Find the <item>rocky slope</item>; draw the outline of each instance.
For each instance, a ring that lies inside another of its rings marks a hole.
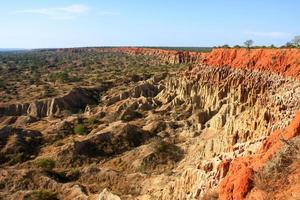
[[[167,200],[172,199],[176,200],[217,199],[232,200],[249,199],[265,199],[270,196],[274,199],[297,199],[299,195],[299,161],[298,156],[299,114],[295,114],[300,109],[299,50],[274,50],[216,49],[209,53],[182,52],[143,48],[105,48],[92,51],[110,51],[126,53],[132,55],[147,55],[165,62],[176,63],[188,63],[192,64],[188,70],[175,74],[162,74],[149,79],[129,84],[125,90],[118,86],[103,91],[84,92],[61,101],[68,102],[58,109],[72,108],[98,102],[98,106],[88,107],[84,113],[63,118],[49,118],[52,109],[48,106],[45,112],[32,112],[28,107],[23,113],[46,119],[30,121],[15,128],[17,124],[11,123],[13,128],[0,130],[0,146],[2,155],[9,153],[9,157],[1,156],[0,195],[7,199],[16,199],[30,195],[33,190],[46,189],[57,193],[60,199],[128,199],[147,200],[158,199]],[[55,168],[50,170],[40,170],[35,164],[37,160],[46,158],[55,161]],[[11,157],[15,158],[15,153],[24,155],[21,165],[12,165]],[[283,171],[278,170],[276,158],[281,160],[280,167],[287,167],[288,181],[283,178]],[[86,132],[79,135],[72,133],[78,125],[86,125]],[[279,178],[271,179],[266,171],[275,168]],[[32,141],[36,146],[35,151],[27,151]],[[2,115],[12,115],[6,109],[1,108]],[[273,190],[262,189],[262,183]],[[38,135],[39,140],[33,140],[31,135]],[[14,146],[19,147],[17,153],[11,150]],[[288,156],[288,166],[284,165]],[[268,177],[268,182],[261,182]],[[96,98],[92,98],[97,94],[101,94]],[[278,187],[284,184],[288,187]],[[80,51],[85,49],[74,49]]]
[[[49,99],[42,100],[34,102],[14,104],[4,104],[0,105],[0,116],[17,116],[26,115],[39,118],[62,114],[60,113],[65,110],[73,111],[84,110],[87,105],[93,105],[98,102],[99,94],[105,90],[105,87],[100,87],[91,89],[84,88],[75,88],[71,90],[68,94],[62,96]]]

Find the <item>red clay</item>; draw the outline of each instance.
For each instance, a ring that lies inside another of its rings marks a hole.
[[[203,63],[212,66],[228,66],[234,68],[240,68],[254,70],[258,70],[274,72],[282,75],[295,77],[300,78],[300,49],[253,49],[249,50],[245,49],[220,49],[213,49],[213,51],[209,53],[203,54],[204,56]]]
[[[228,172],[226,176],[221,182],[219,186],[219,196],[220,200],[241,200],[245,198],[252,188],[253,172],[258,170],[281,148],[283,144],[280,139],[281,137],[287,140],[292,138],[300,134],[300,110],[294,119],[291,123],[286,130],[280,130],[276,131],[270,135],[268,139],[264,142],[261,148],[256,155],[252,156],[244,157],[235,159],[231,164]]]

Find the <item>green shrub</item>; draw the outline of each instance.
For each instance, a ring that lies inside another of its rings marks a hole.
[[[6,85],[4,80],[2,79],[0,79],[0,88],[5,88],[5,84]]]
[[[82,135],[86,135],[87,133],[87,132],[86,128],[84,124],[77,124],[74,128],[74,133],[77,134]]]
[[[42,97],[49,97],[56,96],[58,94],[56,90],[54,90],[56,89],[49,86],[50,85],[45,85],[43,88],[43,92]]]
[[[59,72],[57,75],[60,82],[62,83],[66,83],[70,81],[69,72],[68,74],[67,70],[62,71],[64,72]]]
[[[51,159],[47,158],[40,158],[42,159],[38,159],[34,161],[34,165],[38,167],[38,168],[42,168],[44,170],[51,171],[55,166],[55,161]]]
[[[89,125],[94,125],[99,121],[94,117],[93,117],[86,119],[85,122],[86,123]]]

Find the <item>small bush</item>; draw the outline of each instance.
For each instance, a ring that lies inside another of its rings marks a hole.
[[[157,153],[166,152],[168,149],[169,144],[165,142],[161,141],[160,141],[156,143],[155,146],[155,150]]]
[[[35,161],[34,160],[34,165],[39,168],[42,168],[43,170],[50,171],[55,167],[55,161],[51,159],[45,158],[41,159],[39,159]]]
[[[94,125],[99,121],[94,117],[93,117],[86,119],[85,122],[86,123],[89,125]]]
[[[77,124],[74,128],[74,133],[77,134],[82,135],[86,135],[87,133],[87,132],[86,128],[84,124]]]
[[[56,90],[54,89],[56,88],[53,88],[47,85],[46,84],[43,88],[43,90],[42,97],[46,97],[44,98],[55,96],[58,94]]]

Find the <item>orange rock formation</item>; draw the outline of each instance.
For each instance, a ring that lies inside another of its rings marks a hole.
[[[253,156],[244,157],[236,159],[232,162],[229,171],[227,175],[221,182],[219,189],[220,200],[240,200],[244,199],[250,190],[252,186],[253,172],[259,170],[266,162],[268,160],[281,148],[283,144],[280,139],[281,137],[286,140],[288,140],[300,134],[300,111],[298,113],[293,121],[286,130],[280,130],[276,131],[268,137],[268,138],[263,144],[260,150]]]
[[[275,72],[287,76],[300,77],[300,49],[253,49],[249,50],[245,49],[214,49],[213,51],[204,55],[203,63],[204,63],[210,66],[227,66],[235,68],[244,68],[254,70],[259,70]]]

